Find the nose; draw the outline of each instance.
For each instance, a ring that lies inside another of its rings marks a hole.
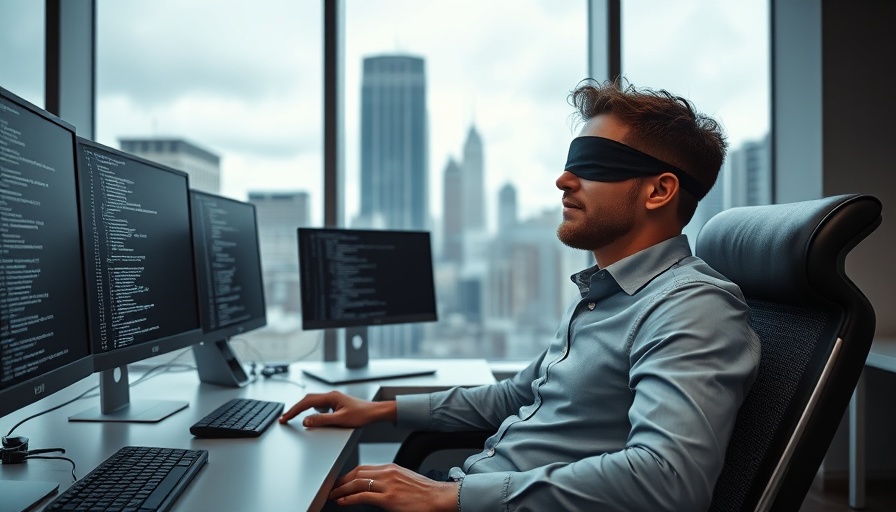
[[[561,190],[566,191],[572,190],[578,186],[579,182],[579,178],[575,175],[568,171],[564,171],[557,179],[555,182],[556,187]]]

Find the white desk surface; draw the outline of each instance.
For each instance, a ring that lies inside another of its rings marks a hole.
[[[131,402],[142,398],[187,400],[191,405],[157,424],[67,422],[68,416],[98,405],[99,397],[81,400],[24,423],[13,434],[30,437],[30,449],[64,447],[66,456],[77,462],[76,475],[82,477],[121,447],[127,445],[157,446],[209,450],[209,462],[175,503],[174,511],[320,510],[330,489],[357,444],[361,430],[327,428],[305,429],[298,418],[288,425],[274,424],[257,439],[199,439],[189,434],[189,426],[230,398],[245,397],[281,401],[289,407],[308,392],[324,392],[333,388],[301,375],[301,365],[295,365],[285,377],[293,382],[261,379],[243,388],[228,388],[200,383],[195,371],[173,372],[154,377],[131,388]],[[386,380],[339,387],[351,395],[367,399],[390,397],[405,393],[493,383],[494,379],[485,360],[413,360],[438,368],[436,375]],[[22,464],[0,466],[0,480],[47,480],[60,482],[60,493],[72,484],[71,465],[64,460],[32,460]],[[28,407],[0,419],[0,429],[3,435],[21,419],[73,398],[98,383],[97,376],[91,376],[71,387]],[[295,382],[302,382],[307,386],[301,389]],[[132,370],[131,383],[138,378]]]

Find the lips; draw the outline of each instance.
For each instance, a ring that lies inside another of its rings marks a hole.
[[[573,201],[568,198],[564,197],[562,200],[562,204],[564,208],[569,208],[580,209],[583,207],[577,203]]]

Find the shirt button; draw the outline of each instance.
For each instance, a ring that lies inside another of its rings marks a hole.
[[[598,278],[600,279],[604,279],[606,274],[604,273],[606,272],[601,272],[598,274]]]
[[[488,450],[487,455],[490,457],[494,456],[495,452],[495,449],[493,448]]]
[[[589,303],[587,306],[588,309],[593,311],[595,309],[596,305],[596,303]]]

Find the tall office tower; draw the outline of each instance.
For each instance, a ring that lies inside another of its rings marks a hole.
[[[409,56],[387,55],[364,58],[363,65],[361,109],[361,162],[360,215],[368,225],[394,229],[427,229],[430,217],[428,195],[428,133],[426,107],[426,85],[423,58]]]
[[[454,158],[449,158],[443,177],[443,215],[442,219],[443,229],[442,237],[443,241],[442,260],[459,263],[462,255],[463,214],[466,204],[463,197],[462,184],[462,173],[461,168]]]
[[[182,139],[172,138],[124,138],[119,140],[120,148],[124,151],[171,167],[185,172],[189,175],[190,187],[197,190],[215,194],[219,194],[221,177],[220,162],[220,156]]]
[[[463,222],[465,231],[485,230],[486,224],[485,211],[484,178],[484,160],[482,140],[475,127],[471,126],[464,145],[462,171],[462,186],[464,202],[463,212],[464,218]]]
[[[770,139],[767,134],[762,140],[746,142],[737,150],[731,152],[728,159],[729,179],[730,186],[728,190],[728,207],[771,204],[771,172]]]
[[[298,277],[298,251],[296,231],[298,227],[308,225],[310,215],[309,194],[302,191],[280,192],[263,192],[255,191],[248,194],[248,201],[256,205],[259,240],[265,289],[265,296],[268,309],[278,309],[291,312],[300,312],[300,301]]]
[[[505,232],[517,225],[517,218],[518,206],[516,189],[511,183],[507,183],[499,190],[498,211],[498,232]]]
[[[428,130],[426,107],[426,84],[423,58],[404,55],[384,55],[364,58],[363,63],[361,107],[360,224],[377,228],[423,230],[429,229]],[[417,354],[423,335],[422,324],[408,324],[378,327],[370,329],[370,351],[373,356],[386,357],[401,357]]]

